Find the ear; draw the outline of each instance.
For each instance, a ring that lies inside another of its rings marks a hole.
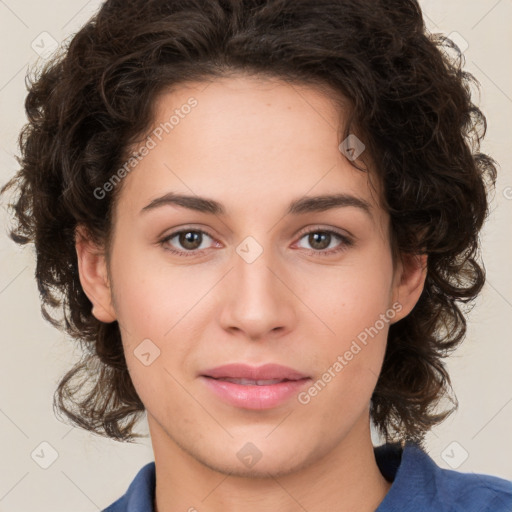
[[[427,271],[427,255],[402,254],[395,276],[395,280],[393,290],[393,303],[397,303],[401,305],[401,309],[397,313],[392,324],[406,317],[413,309],[419,299],[424,287]]]
[[[75,231],[75,246],[77,254],[79,275],[80,282],[85,293],[93,305],[92,314],[100,321],[106,323],[111,323],[117,319],[112,303],[111,289],[108,277],[106,261],[104,252],[101,248],[94,244],[83,227],[79,225]]]

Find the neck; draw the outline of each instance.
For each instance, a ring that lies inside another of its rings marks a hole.
[[[376,462],[370,432],[369,417],[362,418],[361,428],[355,429],[339,443],[336,448],[313,462],[287,474],[255,478],[241,477],[219,472],[202,464],[174,443],[157,422],[148,415],[148,419],[155,456],[156,476],[155,512],[235,512],[254,512],[262,510],[278,510],[283,512],[324,511],[347,512],[355,510],[359,512],[375,512],[392,485],[382,476]]]

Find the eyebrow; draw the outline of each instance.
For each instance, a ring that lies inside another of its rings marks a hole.
[[[360,209],[371,217],[371,205],[366,201],[353,195],[342,193],[334,194],[314,196],[305,196],[291,202],[286,215],[297,215],[309,213],[322,212],[336,208],[345,207],[355,207]],[[141,214],[165,205],[175,205],[203,213],[218,215],[225,215],[225,210],[221,203],[214,200],[202,197],[177,194],[173,192],[169,192],[162,196],[154,199],[140,211]]]

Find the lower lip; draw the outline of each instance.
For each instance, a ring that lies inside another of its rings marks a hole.
[[[243,385],[203,376],[200,376],[201,380],[218,396],[228,403],[239,408],[258,410],[276,407],[290,399],[291,397],[296,396],[303,387],[310,382],[311,378],[306,378],[294,381],[286,381],[270,385]]]

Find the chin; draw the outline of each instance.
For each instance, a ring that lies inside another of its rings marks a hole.
[[[230,442],[229,446],[217,446],[207,454],[198,451],[190,454],[198,461],[209,468],[223,474],[247,478],[267,478],[278,477],[293,473],[313,463],[319,454],[319,450],[315,450],[312,445],[309,454],[303,444],[298,441],[289,444],[285,444],[254,436],[250,442],[251,437],[245,437],[241,442],[238,437]]]
[[[285,457],[281,460],[264,460],[264,455],[262,458],[251,467],[243,465],[245,464],[238,461],[234,463],[230,460],[223,463],[217,460],[201,460],[199,461],[210,469],[222,474],[243,478],[258,479],[278,478],[295,472],[303,467],[305,464],[298,461],[291,463],[289,459]]]

